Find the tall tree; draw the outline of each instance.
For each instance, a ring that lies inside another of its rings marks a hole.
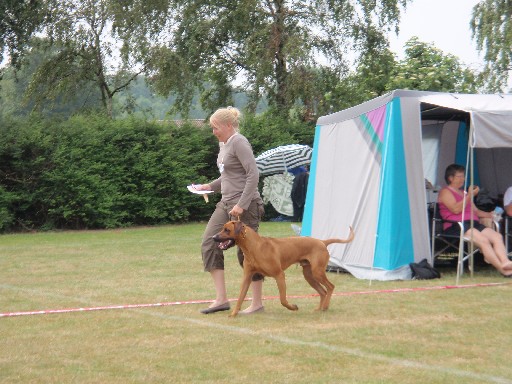
[[[321,0],[172,0],[178,14],[176,29],[172,31],[173,35],[172,43],[158,51],[160,60],[152,69],[156,86],[163,94],[176,89],[180,94],[183,108],[190,100],[190,90],[207,82],[203,99],[207,108],[212,109],[227,101],[233,83],[241,83],[240,87],[250,93],[253,107],[263,94],[269,99],[269,104],[279,112],[287,113],[298,100],[310,106],[316,103],[306,99],[309,94],[299,93],[315,81],[318,68],[324,66],[341,75],[346,72],[355,49],[361,49],[359,43],[364,41],[371,45],[385,38],[385,33],[376,34],[372,31],[389,30],[398,26],[401,5],[405,7],[408,0],[351,0],[343,1]],[[370,33],[372,38],[378,37],[376,42],[369,39]]]
[[[22,63],[19,69],[12,66],[7,66],[4,70],[3,78],[0,82],[0,115],[25,115],[29,114],[33,111],[35,102],[33,98],[27,97],[26,91],[31,85],[34,74],[46,60],[49,53],[38,48],[42,39],[37,38],[33,38],[29,47],[23,56]],[[86,83],[81,86],[80,91],[71,97],[67,97],[57,96],[55,100],[48,98],[45,100],[39,100],[38,112],[45,116],[57,114],[63,116],[69,116],[73,114],[78,110],[96,110],[102,108],[100,101],[99,91],[94,83]],[[47,45],[46,41],[43,45]]]
[[[397,65],[395,54],[390,50],[388,41],[381,37],[381,31],[374,29],[368,32],[368,38],[363,44],[356,72],[356,77],[352,79],[352,85],[357,91],[355,92],[360,99],[355,101],[361,102],[373,97],[381,95],[389,90],[387,86],[392,77]]]
[[[478,74],[467,67],[454,55],[445,53],[431,44],[420,42],[417,37],[413,37],[405,44],[405,58],[397,63],[386,87],[388,90],[395,89],[408,89],[453,92],[475,92],[479,90],[481,83],[477,80]]]
[[[512,69],[512,2],[509,0],[483,0],[473,8],[473,13],[470,25],[479,51],[484,51],[484,59],[486,64],[484,72],[488,85],[489,90],[494,91],[501,91],[506,84],[509,77],[509,73]]]
[[[6,58],[14,66],[19,67],[20,64],[19,59],[23,52],[29,39],[45,17],[41,6],[42,0],[0,0],[0,63]]]
[[[92,83],[96,85],[106,112],[112,117],[113,96],[128,86],[139,74],[144,72],[151,57],[149,50],[153,41],[157,41],[168,20],[169,5],[167,0],[42,0],[49,16],[42,31],[48,38],[41,43],[49,50],[48,58],[36,71],[28,89],[29,94],[38,102],[57,97],[70,97],[80,92],[84,85]]]

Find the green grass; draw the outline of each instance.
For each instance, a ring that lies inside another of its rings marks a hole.
[[[299,306],[299,312],[288,311],[275,299],[265,300],[265,313],[232,319],[224,312],[206,316],[198,312],[207,304],[192,304],[135,309],[120,309],[0,318],[0,383],[369,383],[512,383],[511,345],[512,337],[512,284],[459,289],[405,291],[401,292],[345,295],[340,293],[455,285],[454,268],[443,268],[441,280],[384,282],[359,280],[347,274],[328,274],[339,295],[333,297],[329,312],[315,312],[317,296],[289,300]],[[61,232],[7,235],[0,236],[0,313],[39,310],[213,299],[213,287],[209,274],[203,272],[200,251],[200,240],[205,223],[105,231]],[[241,275],[234,249],[226,252],[226,277],[229,297],[237,298]],[[304,280],[300,268],[293,266],[287,272],[288,294],[309,295],[315,293]],[[459,284],[508,283],[494,269],[480,265],[473,279],[465,274]],[[260,227],[263,235],[277,237],[294,235],[288,223],[265,223]],[[264,296],[277,296],[275,281],[268,278],[264,285]]]

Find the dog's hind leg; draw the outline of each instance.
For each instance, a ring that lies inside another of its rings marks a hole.
[[[321,302],[321,306],[320,310],[327,310],[329,307],[331,297],[335,287],[328,279],[324,271],[322,276],[319,277],[320,284],[322,284],[326,289],[326,295],[322,303]]]
[[[303,274],[305,279],[310,285],[310,286],[318,292],[320,296],[320,303],[317,309],[318,310],[322,309],[323,307],[323,303],[325,299],[327,291],[324,288],[318,281],[314,279],[312,272],[311,266],[309,263],[305,262],[301,262],[301,266],[303,267]]]
[[[294,311],[298,310],[298,309],[297,305],[293,304],[291,304],[287,301],[286,290],[285,274],[281,270],[281,273],[275,277],[279,291],[281,304],[288,309]]]
[[[326,271],[327,261],[324,263],[311,264],[311,270],[312,278],[320,284],[326,292],[325,296],[321,299],[319,310],[327,310],[329,306],[331,297],[335,287],[328,279],[326,275]]]

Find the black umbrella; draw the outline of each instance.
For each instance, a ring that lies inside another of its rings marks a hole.
[[[261,176],[266,176],[274,174],[283,173],[293,168],[310,164],[312,156],[312,148],[307,145],[293,144],[276,147],[264,152],[257,157],[256,158],[257,166]]]

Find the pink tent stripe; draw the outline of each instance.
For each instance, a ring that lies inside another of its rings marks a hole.
[[[383,106],[372,111],[369,111],[366,115],[368,119],[372,125],[374,130],[376,134],[379,138],[382,143],[384,135],[384,130],[386,114],[386,105]]]

